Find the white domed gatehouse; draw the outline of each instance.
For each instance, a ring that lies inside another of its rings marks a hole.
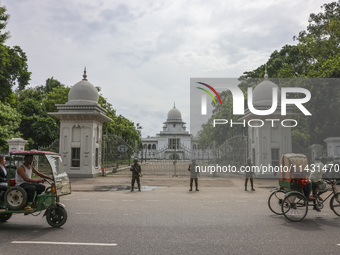
[[[102,126],[104,122],[113,120],[106,115],[106,110],[101,107],[98,102],[99,95],[97,90],[87,79],[85,68],[83,78],[70,89],[68,96],[68,102],[65,104],[56,104],[58,112],[53,112],[48,114],[57,117],[60,121],[60,137],[59,152],[63,158],[64,166],[70,177],[93,177],[101,175],[101,160],[102,154],[101,150],[102,144]]]
[[[276,84],[268,80],[267,70],[263,81],[258,84],[253,91],[253,107],[257,110],[269,110],[272,106],[277,107],[275,111],[269,115],[260,116],[253,114],[249,109],[246,109],[245,114],[240,120],[251,121],[254,127],[248,126],[248,155],[250,156],[251,160],[254,165],[278,166],[279,164],[280,155],[292,152],[292,147],[291,128],[282,126],[280,122],[284,119],[290,119],[293,113],[292,107],[287,106],[287,115],[281,117],[280,89]],[[277,104],[273,103],[273,88],[277,88]],[[271,173],[263,173],[266,175],[273,175],[272,171]],[[269,119],[274,119],[277,121],[265,121]],[[256,123],[256,120],[261,120]]]

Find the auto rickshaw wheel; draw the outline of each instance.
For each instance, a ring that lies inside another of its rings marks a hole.
[[[269,197],[268,201],[268,205],[271,211],[276,214],[278,215],[282,215],[282,212],[281,207],[284,197],[286,193],[287,192],[285,192],[281,190],[275,190],[277,191],[273,191],[271,195]]]
[[[5,222],[9,219],[11,218],[12,214],[13,213],[3,213],[5,214],[0,214],[0,222]]]
[[[4,199],[6,203],[7,208],[10,210],[19,210],[23,208],[27,203],[27,195],[26,191],[22,188],[18,186],[14,186],[16,187],[11,187],[6,191]]]
[[[49,225],[55,228],[58,228],[65,224],[65,223],[67,219],[67,213],[64,207],[63,207],[59,205],[55,205],[57,206],[49,207],[46,211],[46,218]]]
[[[302,194],[296,193],[291,193],[286,196],[282,204],[282,212],[286,219],[287,219],[294,222],[302,221],[300,220],[304,219],[308,212],[308,203],[306,199]]]
[[[340,216],[340,192],[335,194],[334,195],[331,199],[330,202],[330,207],[337,216]]]

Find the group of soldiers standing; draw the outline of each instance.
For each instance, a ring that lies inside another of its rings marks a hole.
[[[131,188],[131,192],[135,191],[134,190],[134,185],[137,180],[138,190],[139,191],[141,191],[140,179],[141,173],[141,167],[138,163],[138,162],[137,158],[136,160],[135,158],[134,163],[130,168],[131,173],[132,171]],[[189,191],[193,191],[193,182],[195,182],[195,190],[199,192],[198,185],[198,180],[199,172],[196,171],[196,160],[193,159],[191,164],[189,165],[188,170],[190,173],[190,187]],[[247,172],[245,177],[245,191],[247,191],[247,185],[248,179],[250,179],[251,187],[251,191],[255,191],[254,187],[253,186],[253,177],[254,173],[252,172]],[[250,159],[249,158],[246,165],[248,166],[252,166]]]
[[[131,165],[130,170],[132,172],[131,185],[131,192],[133,192],[135,183],[137,180],[138,190],[139,191],[141,191],[140,179],[141,175],[141,167],[138,163],[138,161],[136,158],[133,165]],[[194,160],[192,160],[192,164],[190,164],[188,170],[190,173],[190,190],[188,191],[192,191],[193,181],[195,181],[195,190],[198,191],[199,191],[198,186],[198,172],[195,171],[196,165],[196,161]]]

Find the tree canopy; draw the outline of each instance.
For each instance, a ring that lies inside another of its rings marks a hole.
[[[340,1],[324,4],[320,13],[316,14],[310,14],[306,30],[301,31],[293,38],[297,43],[297,45],[285,45],[279,50],[275,50],[270,56],[267,62],[252,71],[245,71],[239,79],[242,83],[239,88],[244,89],[243,85],[250,86],[256,85],[250,82],[250,78],[263,78],[265,73],[265,65],[267,68],[269,77],[274,78],[299,78],[303,79],[312,78],[340,78]],[[292,129],[293,147],[306,147],[314,143],[323,143],[325,138],[331,136],[339,136],[338,128],[340,124],[340,86],[334,86],[332,80],[310,85],[306,88],[311,90],[312,98],[308,104],[308,108],[313,113],[311,117],[297,117],[299,122],[298,127]],[[221,143],[232,134],[233,130],[224,128],[224,134],[217,128],[212,129],[208,122],[203,127],[200,133],[200,141],[202,144],[212,140],[211,137],[219,137],[218,141]],[[226,119],[234,118],[230,110],[231,106],[230,102],[215,108],[214,114],[211,119],[222,116]]]
[[[9,16],[6,12],[6,8],[4,6],[0,6],[0,88],[1,86],[0,95],[0,101],[5,102],[9,102],[11,97],[12,91],[13,86],[17,85],[19,89],[24,89],[29,82],[31,73],[28,71],[27,58],[25,52],[18,46],[11,47],[4,45],[5,41],[9,38],[9,32],[4,30],[6,27]]]

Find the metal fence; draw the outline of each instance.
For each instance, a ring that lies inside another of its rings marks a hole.
[[[189,176],[190,174],[188,170],[189,166],[192,162],[191,160],[148,160],[148,161],[141,163],[142,173],[144,175],[159,175],[172,177],[181,176]],[[238,172],[239,168],[235,166],[236,171],[234,173],[217,171],[217,163],[206,160],[196,160],[196,164],[199,168],[199,177],[231,177],[240,175]],[[117,171],[113,171],[112,175],[131,175],[130,166],[121,166]],[[223,167],[222,165],[218,167]]]

